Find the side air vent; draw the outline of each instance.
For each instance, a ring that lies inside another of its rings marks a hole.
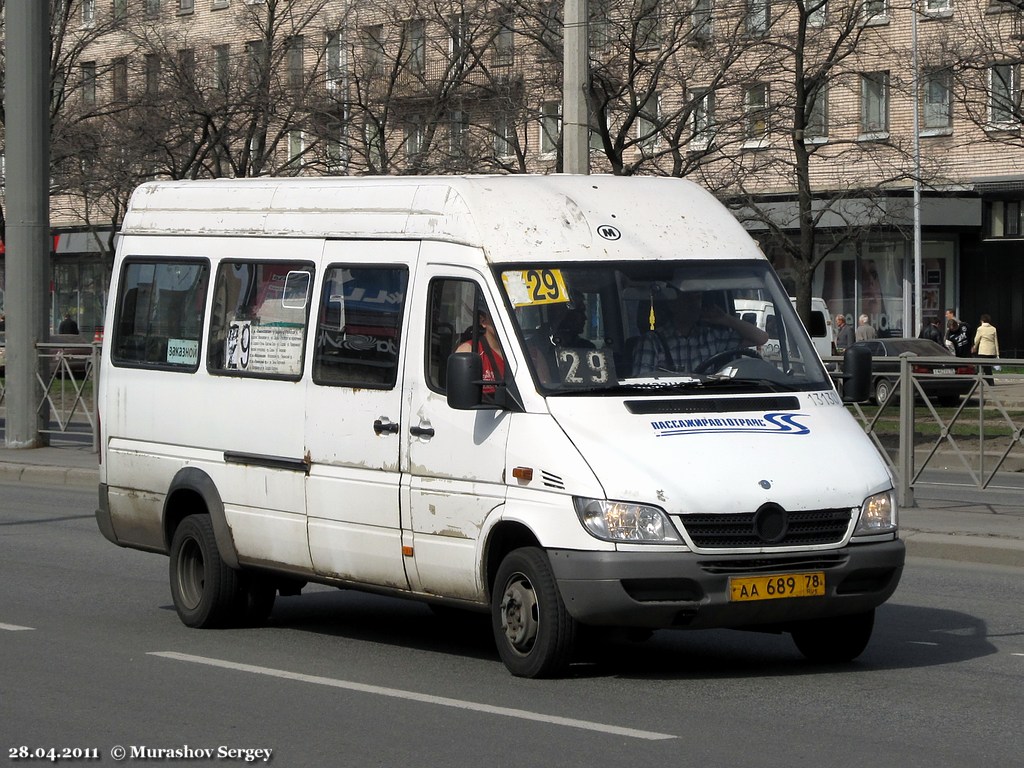
[[[541,478],[544,486],[557,489],[564,489],[565,485],[562,478],[547,471],[541,469]]]

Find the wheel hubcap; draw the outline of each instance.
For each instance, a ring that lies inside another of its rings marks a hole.
[[[178,572],[179,590],[184,603],[191,609],[195,608],[201,600],[204,588],[205,578],[205,571],[202,553],[197,543],[191,539],[183,544],[179,559]]]
[[[528,653],[535,643],[539,626],[537,601],[535,592],[527,578],[522,574],[516,574],[507,583],[501,602],[501,614],[502,628],[506,638],[513,649],[522,654]]]

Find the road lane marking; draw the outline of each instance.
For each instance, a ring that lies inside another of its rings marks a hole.
[[[35,629],[31,627],[0,623],[0,630],[13,631],[31,631]]]
[[[150,652],[148,655],[284,679],[413,701],[556,725],[645,740],[662,740],[679,738],[675,735],[622,727],[603,723],[549,715],[525,710],[501,707],[445,697],[318,676],[174,652]]]

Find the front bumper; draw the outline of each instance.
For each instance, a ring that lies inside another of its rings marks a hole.
[[[680,627],[697,628],[766,626],[867,611],[885,602],[895,591],[902,573],[906,548],[901,540],[844,547],[839,550],[778,554],[734,555],[699,555],[691,553],[586,552],[567,550],[549,550],[550,563],[568,612],[582,624],[655,628]],[[798,573],[813,571],[825,572],[826,595],[741,602],[730,601],[729,578],[733,576],[762,576]]]

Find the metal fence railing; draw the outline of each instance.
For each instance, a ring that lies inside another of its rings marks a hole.
[[[949,365],[950,357],[925,358],[902,355],[893,387],[882,388],[887,394],[882,402],[861,403],[848,406],[889,465],[896,480],[901,505],[913,506],[915,489],[932,491],[955,487],[977,491],[1019,491],[1024,501],[1024,359],[956,359],[957,366],[974,366],[974,375],[926,372],[929,367]],[[935,396],[936,383],[958,381],[968,391],[946,403],[948,396]],[[999,369],[987,373],[984,367],[994,365]]]
[[[101,344],[84,342],[79,344],[55,343],[40,343],[35,346],[41,363],[35,377],[37,386],[33,401],[36,405],[36,414],[41,417],[44,425],[40,430],[52,442],[91,443],[94,451],[98,451],[98,433],[96,413],[96,386]],[[0,379],[0,406],[6,406],[6,376]]]

